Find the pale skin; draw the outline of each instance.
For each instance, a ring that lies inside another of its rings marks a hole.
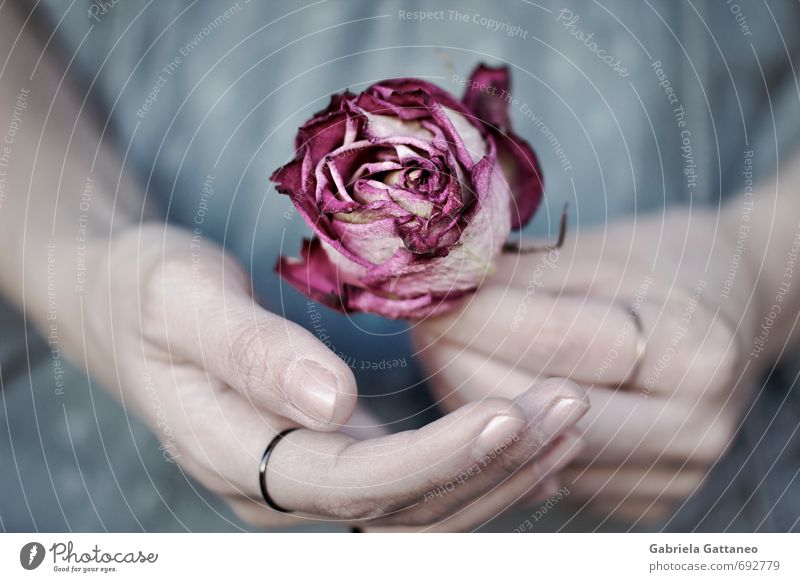
[[[585,444],[576,461],[558,475],[580,505],[635,522],[664,518],[699,487],[730,443],[763,373],[796,341],[800,288],[796,282],[785,288],[793,273],[791,255],[800,235],[800,160],[778,167],[777,179],[731,200],[719,209],[683,208],[599,227],[573,230],[559,252],[503,257],[493,278],[460,312],[416,327],[417,344],[430,365],[436,393],[447,408],[489,396],[511,398],[534,380],[555,375],[569,377],[587,389],[592,408],[578,424]],[[635,307],[642,324],[641,335],[628,312]],[[646,347],[641,362],[637,364],[639,336]],[[744,232],[745,243],[736,247]],[[773,322],[776,303],[780,310]]]
[[[261,308],[252,298],[249,277],[235,259],[206,238],[193,247],[191,233],[160,223],[148,209],[141,189],[53,57],[53,45],[46,54],[16,9],[7,4],[0,12],[0,62],[7,62],[0,81],[0,111],[13,111],[23,88],[22,126],[15,136],[0,216],[0,290],[46,335],[54,328],[60,351],[101,383],[152,428],[172,458],[203,485],[223,498],[246,523],[261,527],[283,527],[319,518],[388,529],[462,530],[475,528],[509,507],[545,498],[556,488],[552,476],[574,458],[582,443],[574,424],[589,408],[585,392],[574,383],[560,378],[537,382],[513,398],[490,398],[470,404],[417,431],[385,435],[356,408],[357,388],[351,370],[307,330]],[[297,514],[287,515],[268,509],[260,497],[258,468],[262,453],[275,434],[289,427],[300,427],[275,448],[266,473],[269,492],[276,502]],[[91,180],[91,205],[80,207],[88,176]],[[86,276],[78,285],[78,261]]]

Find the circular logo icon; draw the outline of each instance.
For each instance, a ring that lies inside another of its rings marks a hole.
[[[43,545],[37,542],[30,542],[23,546],[20,552],[20,562],[23,568],[27,570],[33,570],[40,566],[45,557],[45,549]]]

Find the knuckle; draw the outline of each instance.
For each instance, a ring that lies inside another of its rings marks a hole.
[[[230,369],[234,370],[244,391],[248,393],[271,385],[269,370],[275,364],[269,354],[269,338],[272,331],[269,325],[245,323],[239,331],[223,339],[224,345],[220,346],[223,357],[227,358]],[[236,326],[230,326],[231,330]]]
[[[151,265],[143,277],[145,297],[157,300],[164,300],[166,290],[173,290],[184,291],[187,284],[191,285],[195,271],[189,259],[181,254],[173,253],[168,253],[158,261]]]
[[[168,315],[182,312],[187,306],[186,301],[195,298],[191,288],[192,274],[192,267],[181,255],[170,254],[151,265],[141,274],[140,285],[142,300],[143,330],[158,333],[166,328]]]

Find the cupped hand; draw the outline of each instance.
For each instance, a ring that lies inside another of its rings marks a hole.
[[[632,520],[662,518],[698,488],[732,440],[754,384],[755,368],[744,359],[743,348],[756,326],[751,266],[736,261],[735,234],[730,216],[707,211],[681,210],[574,233],[560,250],[504,256],[493,279],[458,313],[417,326],[417,344],[428,365],[437,395],[448,408],[489,397],[512,398],[532,383],[550,376],[565,376],[587,387],[592,407],[579,424],[586,447],[560,476],[571,491],[570,500],[581,499],[606,514],[617,514]]]
[[[357,388],[350,369],[307,330],[259,307],[252,297],[249,279],[238,263],[211,242],[193,240],[191,234],[171,227],[149,226],[111,238],[107,251],[94,258],[95,283],[87,297],[85,354],[90,370],[153,428],[166,458],[176,462],[209,489],[223,497],[243,520],[256,526],[273,527],[309,519],[341,520],[384,527],[432,525],[433,529],[468,529],[487,520],[521,498],[547,492],[549,475],[562,467],[566,452],[575,447],[579,438],[570,430],[588,408],[583,391],[568,381],[549,380],[511,398],[494,398],[471,404],[420,430],[359,440],[342,432],[356,409]],[[300,426],[276,445],[267,466],[266,485],[273,500],[293,515],[270,510],[261,499],[258,468],[266,445],[281,431]]]

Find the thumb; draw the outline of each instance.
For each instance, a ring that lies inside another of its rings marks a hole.
[[[148,278],[146,295],[156,310],[149,309],[150,325],[142,324],[144,334],[174,355],[205,370],[245,396],[254,404],[315,430],[333,430],[346,423],[356,406],[357,390],[355,380],[349,367],[308,331],[296,324],[261,308],[251,296],[249,277],[233,258],[216,249],[212,252],[205,251],[199,259],[180,254],[163,258]]]

